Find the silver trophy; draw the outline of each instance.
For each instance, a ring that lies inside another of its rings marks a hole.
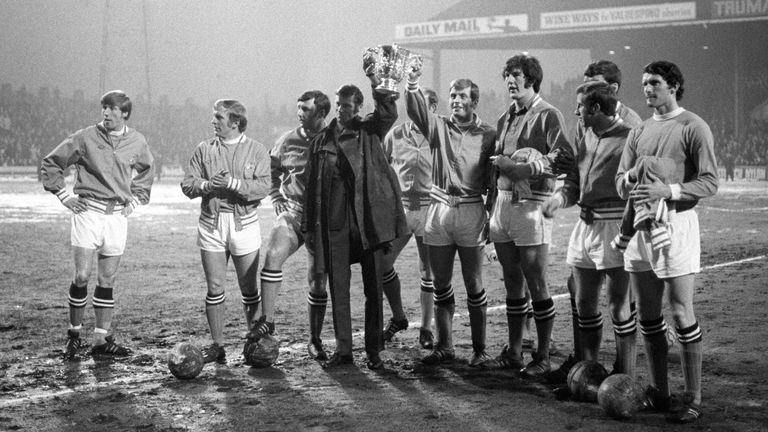
[[[398,93],[397,88],[397,84],[413,69],[417,70],[421,68],[423,61],[422,56],[411,53],[408,49],[401,47],[396,44],[390,45],[380,45],[374,48],[367,48],[364,53],[364,68],[372,63],[374,65],[372,72],[378,77],[381,82],[375,89],[377,92],[389,94]]]

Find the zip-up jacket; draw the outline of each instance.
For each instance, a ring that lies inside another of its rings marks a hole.
[[[270,160],[268,152],[262,144],[242,134],[240,143],[228,145],[222,143],[218,137],[201,142],[194,151],[181,184],[182,192],[191,199],[202,197],[200,222],[211,231],[217,225],[219,212],[233,212],[236,231],[258,221],[257,209],[261,200],[268,195],[270,188]],[[209,180],[222,170],[228,170],[231,179],[226,190],[211,190]]]
[[[307,182],[309,161],[309,151],[310,139],[302,128],[300,127],[282,135],[269,153],[271,162],[271,187],[269,195],[273,202],[288,202],[300,212],[303,208],[304,194]]]
[[[447,195],[457,197],[478,197],[487,193],[491,167],[489,158],[493,153],[496,131],[493,127],[483,122],[475,113],[472,125],[466,130],[461,129],[451,117],[447,117],[430,112],[424,95],[417,82],[409,82],[406,94],[406,104],[409,117],[425,136],[432,151],[432,193],[436,199]]]
[[[544,100],[537,94],[523,112],[515,114],[511,109],[502,114],[498,121],[497,128],[499,132],[498,140],[493,154],[511,156],[516,150],[528,147],[536,149],[543,155],[548,155],[555,150],[568,152],[574,155],[574,151],[566,137],[563,116],[559,110]],[[541,175],[550,170],[551,163],[549,157],[543,157],[529,164],[532,172],[531,191],[531,196],[521,198],[543,202],[551,196],[555,188],[556,178]],[[494,175],[488,199],[489,207],[493,204],[498,181],[504,174],[494,169]]]
[[[428,205],[430,200],[430,192],[432,185],[431,177],[432,173],[431,149],[428,142],[424,136],[412,122],[406,122],[390,130],[383,142],[384,152],[398,179],[404,207],[415,208]]]
[[[100,123],[77,131],[68,137],[56,147],[41,161],[41,175],[44,189],[55,194],[63,201],[67,198],[66,194],[64,172],[67,167],[74,165],[76,169],[76,180],[72,191],[80,197],[103,201],[110,201],[124,205],[148,204],[150,197],[150,192],[154,177],[153,172],[153,157],[144,136],[134,129],[126,127],[124,134],[120,136],[110,136],[108,132]]]
[[[577,153],[576,157],[577,183],[571,183],[569,177],[559,191],[564,196],[563,206],[568,207],[578,203],[582,207],[590,210],[599,208],[601,213],[612,212],[611,219],[621,219],[627,199],[621,197],[615,189],[615,175],[631,128],[617,116],[613,123],[598,135],[591,128],[586,130],[585,134],[576,143]]]

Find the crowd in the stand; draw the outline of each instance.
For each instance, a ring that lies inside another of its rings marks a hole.
[[[87,124],[89,117],[95,124],[99,119],[99,111],[94,109],[92,101],[80,90],[69,96],[62,95],[58,89],[40,88],[35,94],[23,86],[15,89],[7,83],[0,86],[0,166],[38,165],[41,157],[61,141],[66,136]],[[150,104],[138,97],[131,125],[144,133],[158,161],[165,165],[182,165],[196,144],[211,134],[209,125],[210,107],[200,106],[188,99],[183,105],[171,105],[165,96]],[[715,136],[715,150],[720,164],[731,163],[735,165],[765,165],[768,161],[768,121],[750,120],[737,136],[728,118],[706,118]],[[270,148],[281,131],[289,127],[294,118],[291,101],[283,101],[279,110],[250,108],[249,115],[254,119],[249,126],[249,134]],[[573,107],[573,91],[581,80],[577,78],[562,84],[553,84],[546,98],[564,113],[567,130],[574,131],[576,126],[576,116],[570,115]],[[486,121],[494,122],[508,101],[507,95],[489,91],[482,92],[478,115]],[[640,110],[644,107],[633,107]]]
[[[41,88],[35,93],[23,86],[14,89],[10,84],[3,84],[0,88],[0,166],[38,166],[41,158],[70,134],[90,123],[95,125],[100,119],[100,113],[93,103],[94,97],[88,97],[80,90],[71,95],[64,95],[57,89]],[[201,106],[189,100],[181,105],[171,105],[167,97],[163,96],[149,104],[141,97],[134,98],[134,109],[129,124],[145,135],[157,162],[167,165],[183,165],[197,144],[211,135],[212,130],[209,124],[211,116],[211,106]],[[288,127],[294,119],[294,113],[283,109],[275,112],[267,108],[260,111],[252,109],[250,115],[254,122],[249,125],[249,133],[270,147],[280,132]]]

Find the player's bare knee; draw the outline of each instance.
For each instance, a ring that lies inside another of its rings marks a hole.
[[[224,280],[207,280],[207,296],[216,296],[223,295],[225,290],[224,289]]]
[[[111,274],[109,275],[99,275],[98,278],[98,284],[101,286],[114,286],[115,284],[116,276],[115,274]]]
[[[89,275],[87,272],[83,271],[76,271],[74,277],[74,284],[77,286],[85,286],[88,284],[89,280]]]

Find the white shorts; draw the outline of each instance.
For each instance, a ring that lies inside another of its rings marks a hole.
[[[203,250],[214,252],[223,252],[227,250],[233,255],[240,256],[248,254],[259,250],[261,243],[261,235],[259,222],[250,224],[239,231],[235,230],[234,213],[220,213],[218,219],[218,224],[212,231],[199,222],[198,227],[198,236],[197,245]]]
[[[462,247],[476,247],[485,245],[485,227],[487,223],[487,215],[482,202],[463,204],[453,207],[438,201],[433,200],[428,208],[424,232],[424,243],[433,246],[443,246],[456,245]]]
[[[672,278],[700,272],[700,237],[698,216],[694,209],[679,213],[670,210],[667,226],[671,240],[671,245],[660,250],[653,250],[649,232],[644,230],[638,231],[629,243],[624,254],[624,265],[627,272],[643,272],[652,270],[660,278]]]
[[[489,240],[496,243],[506,243],[513,242],[517,246],[535,246],[551,243],[553,220],[544,216],[541,209],[542,202],[531,200],[516,201],[513,192],[499,191],[491,212],[489,228]]]
[[[428,206],[422,206],[417,210],[410,210],[407,208],[404,209],[408,230],[416,236],[421,237],[425,236],[425,224],[427,216],[428,210]]]
[[[86,211],[72,215],[71,232],[71,242],[72,246],[90,249],[97,249],[99,254],[105,256],[119,256],[124,253],[127,237],[127,217],[118,212],[107,215],[93,210]]]
[[[610,243],[619,233],[621,220],[595,220],[591,225],[579,219],[574,228],[570,237],[566,259],[568,265],[580,268],[600,270],[624,267],[624,258],[623,253],[611,247]]]

